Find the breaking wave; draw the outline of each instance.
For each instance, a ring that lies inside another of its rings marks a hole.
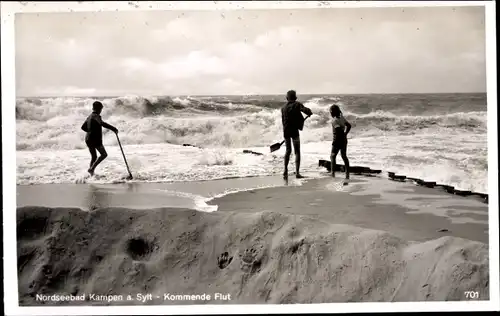
[[[189,143],[201,146],[229,147],[262,146],[281,138],[281,122],[278,108],[283,104],[282,100],[261,100],[249,99],[233,100],[219,97],[215,100],[209,98],[175,97],[157,97],[149,98],[133,96],[104,99],[105,108],[103,114],[104,119],[119,128],[121,136],[127,144],[146,144],[165,143],[176,144]],[[17,150],[55,149],[77,149],[82,148],[83,133],[78,128],[89,113],[89,109],[93,99],[73,98],[47,98],[43,99],[19,99],[16,104],[17,136]],[[407,134],[419,133],[423,130],[439,133],[444,129],[452,133],[485,133],[487,126],[487,111],[462,112],[439,115],[399,115],[389,111],[379,110],[363,114],[356,113],[356,109],[346,105],[345,116],[353,125],[352,137],[392,133]],[[310,118],[306,124],[307,132],[303,133],[304,142],[324,141],[331,138],[329,106],[336,98],[314,98],[306,102],[306,106],[311,107],[315,115]],[[114,137],[107,137],[105,143],[114,144]]]

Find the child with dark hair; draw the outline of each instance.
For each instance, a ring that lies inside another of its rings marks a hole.
[[[312,115],[312,111],[297,100],[296,90],[289,90],[286,95],[287,103],[281,108],[283,131],[283,133],[286,149],[284,160],[284,169],[283,178],[288,180],[288,166],[292,150],[292,143],[294,148],[295,156],[296,178],[304,178],[300,173],[301,152],[300,151],[300,138],[299,133],[303,128],[305,119],[301,113],[305,113],[308,117]]]
[[[103,145],[102,138],[102,127],[112,130],[114,133],[118,133],[117,128],[103,121],[100,115],[103,109],[103,105],[100,101],[95,101],[92,106],[93,111],[88,117],[82,125],[81,129],[86,132],[85,140],[86,144],[89,149],[91,156],[90,168],[88,170],[89,174],[93,175],[96,167],[107,157],[107,153]],[[99,151],[100,155],[98,158],[96,151]]]
[[[341,152],[341,156],[344,162],[345,166],[345,173],[346,179],[349,179],[349,161],[347,157],[347,135],[351,129],[351,125],[344,117],[338,105],[332,105],[330,108],[330,113],[332,117],[332,125],[333,137],[331,155],[331,168],[332,177],[335,177],[336,161],[336,157],[339,151]]]

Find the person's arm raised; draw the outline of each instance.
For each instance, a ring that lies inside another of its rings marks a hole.
[[[300,110],[308,116],[311,116],[313,114],[310,108],[305,107],[301,102],[300,104]]]

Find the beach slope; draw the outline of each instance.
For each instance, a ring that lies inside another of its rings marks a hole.
[[[46,304],[57,305],[178,304],[275,303],[318,303],[341,302],[466,300],[465,291],[477,291],[480,300],[489,300],[489,268],[488,244],[453,236],[444,236],[423,241],[410,241],[387,231],[345,224],[339,224],[313,216],[265,210],[255,211],[235,209],[210,213],[178,208],[142,210],[118,208],[101,208],[91,212],[68,208],[26,207],[17,209],[18,288],[20,304],[25,306]],[[65,302],[40,299],[37,295],[68,294],[84,296],[86,300]],[[199,297],[175,299],[168,295],[197,295],[210,294],[210,299]],[[356,197],[358,202],[369,208],[368,198]],[[137,300],[138,293],[151,294],[151,299]],[[299,194],[294,194],[292,199],[305,199]],[[257,190],[264,195],[271,189]],[[279,210],[283,206],[276,202],[275,209]],[[337,205],[342,205],[342,199],[337,198]],[[108,295],[119,295],[110,300]],[[256,193],[246,192],[247,197]],[[223,197],[220,209],[224,209]]]

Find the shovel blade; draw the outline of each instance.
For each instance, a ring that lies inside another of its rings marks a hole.
[[[279,150],[281,146],[281,143],[276,143],[270,146],[270,152],[273,152]]]

